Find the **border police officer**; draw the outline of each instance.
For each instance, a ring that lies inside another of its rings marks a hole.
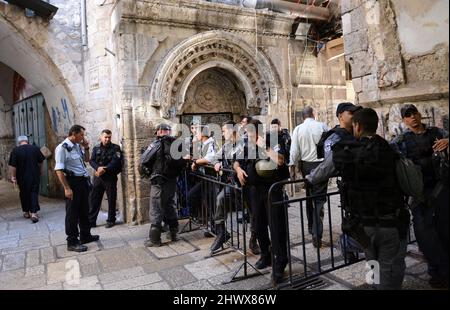
[[[122,171],[122,153],[119,146],[111,142],[112,131],[104,129],[101,134],[101,143],[95,146],[93,149],[91,158],[89,162],[92,168],[96,171],[95,174],[93,184],[93,188],[90,195],[90,206],[89,219],[91,227],[95,227],[97,218],[99,213],[103,196],[106,190],[108,201],[108,216],[105,228],[109,228],[115,225],[116,217],[117,183],[117,175]]]
[[[157,247],[161,245],[161,241],[162,223],[163,221],[169,225],[169,235],[172,241],[177,241],[178,223],[175,200],[176,188],[176,181],[180,172],[187,162],[181,156],[182,151],[181,147],[176,151],[172,152],[171,148],[172,144],[176,139],[170,135],[171,131],[171,127],[166,124],[161,124],[156,127],[157,142],[155,147],[154,142],[148,150],[155,148],[157,152],[150,152],[152,155],[143,162],[151,172],[150,175],[151,186],[150,193],[150,223],[149,240],[145,241],[145,246],[150,247]],[[147,157],[147,150],[142,156],[142,158]]]
[[[224,186],[217,196],[214,217],[216,237],[210,248],[212,254],[221,248],[223,244],[232,236],[226,231],[225,222],[228,210],[226,206],[230,207],[235,199],[235,193],[232,188]],[[224,169],[231,170],[233,167],[233,163],[236,159],[237,145],[237,138],[236,123],[233,121],[227,121],[222,124],[222,134],[224,141],[224,143],[213,160],[215,171],[218,172]],[[222,176],[222,182],[228,182],[233,185],[235,184],[234,175],[231,175],[229,171],[226,171]]]
[[[323,170],[315,169],[305,177],[313,184],[327,179],[337,171],[342,177],[341,194],[341,204],[347,212],[342,224],[342,231],[352,237],[364,248],[366,261],[376,261],[379,266],[379,283],[375,283],[378,289],[400,289],[404,277],[407,242],[406,238],[409,225],[409,213],[405,206],[401,190],[396,176],[395,163],[398,156],[386,141],[376,134],[379,119],[376,112],[368,107],[355,112],[353,119],[353,134],[356,140],[342,139],[333,145],[331,156],[327,156],[322,164],[329,168]]]
[[[91,235],[88,217],[89,207],[89,202],[88,197],[90,189],[90,185],[89,176],[85,164],[89,159],[89,143],[84,136],[85,132],[85,128],[79,125],[73,125],[69,131],[68,137],[61,143],[57,147],[55,151],[55,159],[56,161],[55,170],[59,180],[64,188],[66,207],[66,213],[65,224],[67,239],[67,251],[83,252],[88,250],[84,244],[99,240],[99,235]]]
[[[262,124],[259,120],[253,119],[247,129],[248,143],[244,148],[244,155],[239,154],[234,164],[234,169],[242,186],[248,186],[249,190],[250,204],[254,218],[256,235],[260,248],[261,254],[260,258],[254,266],[258,269],[263,269],[273,264],[273,269],[272,278],[275,283],[280,283],[283,278],[284,271],[288,261],[287,254],[287,228],[285,224],[286,212],[286,208],[280,207],[268,209],[268,195],[271,185],[279,181],[289,178],[289,170],[286,164],[285,155],[287,155],[283,144],[272,145],[271,141],[266,141],[260,133],[262,129]],[[272,201],[283,201],[283,196],[282,187],[273,189],[272,196]],[[270,245],[271,241],[269,237],[268,226],[269,226],[272,239],[272,248],[274,259],[273,263],[270,251]],[[267,155],[269,160],[263,159],[263,154]]]
[[[420,166],[423,175],[424,191],[424,200],[414,199],[411,208],[413,216],[414,229],[418,244],[428,263],[428,272],[431,277],[429,284],[436,288],[448,288],[449,264],[449,253],[448,238],[449,234],[448,221],[448,192],[448,177],[444,180],[440,180],[439,172],[434,169],[433,161],[449,147],[448,132],[440,128],[428,126],[422,123],[422,117],[415,105],[408,104],[401,107],[401,117],[407,129],[392,141],[392,146],[404,156],[412,160],[416,165]]]

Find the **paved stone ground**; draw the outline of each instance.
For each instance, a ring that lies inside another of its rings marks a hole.
[[[40,221],[35,224],[22,217],[18,196],[11,184],[0,180],[0,289],[91,290],[109,289],[180,290],[215,290],[230,289],[245,290],[270,288],[270,270],[266,270],[263,274],[233,283],[227,283],[243,262],[243,256],[232,249],[225,249],[221,255],[210,257],[208,249],[213,239],[204,237],[201,230],[182,233],[180,241],[173,243],[163,239],[166,245],[159,248],[146,248],[143,244],[147,237],[149,225],[131,226],[124,224],[108,229],[101,225],[93,229],[91,233],[100,235],[100,242],[88,244],[89,250],[84,253],[67,252],[64,229],[64,219],[65,213],[63,201],[41,197]],[[365,280],[364,262],[359,263],[330,273],[311,285],[312,289],[334,289],[338,290],[359,289],[368,289]],[[407,261],[407,273],[404,285],[405,289],[429,289],[425,263],[415,246],[410,246]],[[300,236],[300,214],[298,209],[290,208],[290,235],[295,245],[291,250],[294,271],[303,274],[305,269]],[[308,272],[317,267],[317,252],[307,238],[305,245]],[[333,254],[338,261],[341,257],[336,244],[338,234],[332,234],[332,239],[326,226],[324,244],[329,245],[333,239]],[[330,246],[320,249],[320,254],[323,260],[322,268],[326,268],[331,255]],[[331,204],[333,226],[339,223],[339,210],[333,197]],[[71,277],[72,271],[76,270],[78,265],[81,276],[78,284]],[[249,253],[248,260],[253,265],[258,258]],[[325,212],[325,222],[329,222],[328,212]],[[255,273],[252,268],[248,267],[249,274]],[[243,275],[242,268],[238,275]]]

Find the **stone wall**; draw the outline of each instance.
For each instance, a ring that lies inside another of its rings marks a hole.
[[[294,18],[269,12],[257,12],[247,9],[202,1],[137,1],[125,0],[116,4],[112,16],[113,50],[117,52],[114,58],[118,81],[114,91],[115,100],[122,109],[121,113],[124,148],[127,153],[125,170],[127,201],[127,220],[139,223],[148,219],[149,191],[149,184],[138,176],[136,169],[141,148],[146,146],[152,138],[152,128],[161,121],[178,123],[180,114],[197,109],[192,102],[185,106],[185,100],[191,96],[190,84],[203,71],[216,68],[227,71],[229,76],[233,77],[245,95],[245,109],[252,110],[264,121],[269,121],[273,117],[279,117],[287,125],[287,103],[289,84],[287,71],[288,65],[287,52],[289,36]]]
[[[58,136],[64,136],[70,125],[83,115],[84,107],[84,90],[82,76],[83,72],[80,35],[80,1],[68,1],[56,0],[51,3],[59,7],[58,11],[52,20],[46,21],[37,16],[29,18],[25,16],[24,10],[14,5],[0,2],[0,25],[1,41],[0,60],[24,77],[36,89],[43,94],[48,106],[53,129]]]
[[[433,125],[443,125],[443,117],[448,120],[448,12],[449,1],[444,0],[434,0],[430,1],[408,0],[391,1],[385,0],[343,0],[341,3],[345,53],[346,60],[350,63],[356,99],[360,104],[375,108],[380,114],[383,125],[379,132],[390,138],[401,130],[400,124],[399,105],[407,103],[415,103],[424,112],[432,108],[437,112],[434,117],[428,116]]]
[[[339,57],[328,62],[323,52],[319,52],[316,57],[313,53],[313,49],[317,47],[309,42],[308,43],[295,41],[292,45],[291,63],[292,81],[292,88],[294,120],[293,128],[302,121],[301,116],[301,112],[304,107],[309,106],[313,107],[316,119],[326,123],[331,127],[338,123],[335,114],[337,105],[342,102],[352,100],[347,93],[345,62],[344,57]]]

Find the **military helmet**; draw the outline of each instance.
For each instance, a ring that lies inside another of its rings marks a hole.
[[[276,177],[277,169],[277,165],[272,160],[268,159],[262,159],[258,161],[257,161],[255,165],[255,168],[258,176],[265,179],[271,179]]]

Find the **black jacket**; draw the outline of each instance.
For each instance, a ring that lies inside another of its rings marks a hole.
[[[116,144],[111,143],[106,146],[100,143],[93,148],[89,162],[92,168],[96,170],[101,166],[106,166],[106,173],[102,176],[107,177],[115,176],[120,173],[121,173],[123,164],[123,155],[120,146]]]

